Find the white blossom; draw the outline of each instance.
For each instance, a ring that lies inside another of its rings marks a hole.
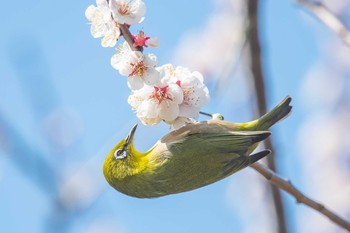
[[[124,24],[133,25],[139,23],[143,21],[146,10],[146,8],[145,3],[141,0],[110,0],[109,4],[113,14],[114,20],[120,24]]]
[[[111,11],[107,3],[107,1],[103,0],[97,0],[96,3],[97,6],[91,5],[86,9],[85,14],[86,17],[91,24],[91,34],[94,38],[98,38],[103,37],[101,43],[103,47],[114,47],[117,41],[120,36],[120,31],[113,20],[111,16]]]
[[[183,67],[177,67],[175,70],[172,65],[168,64],[157,68],[160,74],[161,79],[154,85],[145,85],[140,89],[134,90],[131,96],[129,96],[128,102],[136,112],[137,115],[144,124],[149,125],[153,125],[158,123],[162,120],[166,123],[171,125],[171,129],[176,129],[186,124],[195,122],[199,114],[200,108],[209,101],[209,95],[207,87],[204,85],[202,75],[198,72],[192,72],[188,69]]]
[[[178,117],[179,111],[179,104],[181,104],[183,100],[183,94],[181,88],[177,84],[169,83],[170,84],[160,82],[152,86],[146,85],[142,88],[138,90],[133,91],[133,95],[129,96],[128,102],[136,112],[137,116],[139,117],[143,124],[149,125],[153,125],[158,123],[162,120],[167,121],[174,121]]]
[[[192,72],[187,68],[179,66],[175,68],[169,64],[157,67],[157,57],[153,54],[144,54],[134,48],[147,47],[157,47],[160,39],[147,36],[143,31],[139,31],[138,35],[132,35],[134,42],[132,46],[125,42],[117,49],[117,53],[112,56],[111,61],[111,65],[123,76],[127,77],[127,83],[132,92],[128,99],[128,102],[136,113],[138,118],[146,125],[153,125],[157,124],[161,121],[171,125],[172,129],[176,129],[186,124],[195,122],[198,117],[200,108],[209,102],[209,95],[208,88],[204,85],[202,76],[198,71]],[[86,17],[91,23],[91,34],[96,38],[102,37],[101,43],[103,47],[114,47],[121,34],[119,27],[122,24],[131,25],[142,22],[146,11],[145,3],[141,0],[96,0],[96,6],[90,4],[85,13]]]
[[[118,27],[116,27],[114,23],[110,23],[106,26],[109,28],[105,34],[101,41],[101,45],[104,47],[113,47],[117,44],[116,43],[120,36],[120,31]]]
[[[145,54],[145,55],[138,51],[132,51],[130,47],[125,41],[121,48],[116,54],[112,56],[111,61],[111,65],[117,70],[118,70],[121,75],[128,77],[128,85],[132,90],[136,90],[142,88],[145,84],[152,85],[159,81],[159,72],[155,68],[157,61],[157,57],[153,54]]]
[[[175,68],[174,69],[172,65],[168,64],[163,66],[159,69],[162,74],[169,77],[173,82],[180,86],[183,92],[184,99],[180,106],[179,116],[189,118],[198,119],[199,112],[201,108],[209,102],[210,98],[208,89],[203,81],[203,77],[198,71],[192,72],[188,69],[180,66]]]

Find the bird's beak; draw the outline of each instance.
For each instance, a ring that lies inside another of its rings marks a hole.
[[[135,124],[131,130],[130,131],[126,139],[125,147],[126,146],[127,148],[130,144],[131,143],[132,143],[134,135],[136,131],[136,129],[138,125],[139,124]]]

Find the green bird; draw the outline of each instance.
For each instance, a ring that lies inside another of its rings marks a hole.
[[[271,134],[267,130],[278,121],[286,117],[291,111],[291,97],[286,97],[281,103],[269,112],[256,120],[245,123],[233,123],[215,119],[186,125],[177,130],[170,132],[159,140],[154,146],[144,153],[137,151],[134,147],[133,140],[137,125],[132,128],[128,136],[117,144],[106,157],[103,168],[104,175],[109,184],[117,190],[127,195],[142,198],[152,198],[189,191],[205,186],[220,180],[250,165],[268,155],[271,151],[265,150],[251,154],[261,141],[267,138]]]

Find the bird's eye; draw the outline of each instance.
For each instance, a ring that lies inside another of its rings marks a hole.
[[[126,151],[122,149],[119,149],[114,152],[114,157],[117,159],[122,159],[126,157]]]

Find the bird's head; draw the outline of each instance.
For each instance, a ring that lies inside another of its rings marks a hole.
[[[121,140],[109,153],[106,158],[104,164],[103,170],[106,178],[109,183],[113,179],[122,179],[126,177],[131,176],[140,172],[147,166],[147,162],[145,156],[141,153],[135,150],[133,141],[135,132],[137,127],[136,123],[130,131],[126,138]]]

